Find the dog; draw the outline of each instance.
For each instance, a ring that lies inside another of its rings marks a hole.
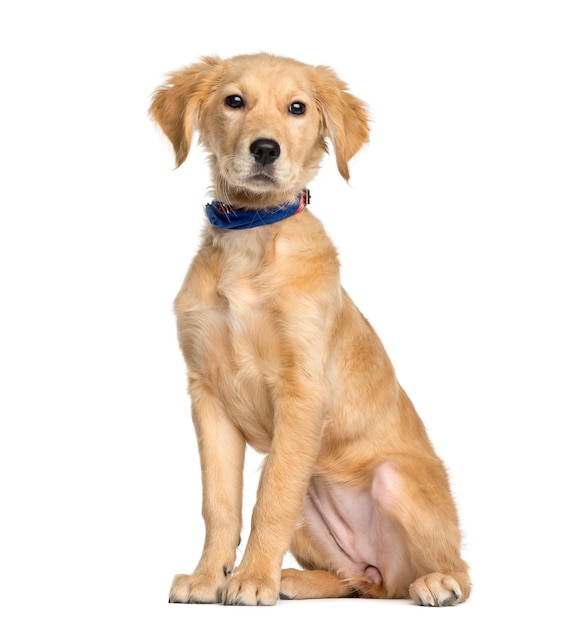
[[[208,57],[168,76],[167,82],[155,91],[149,112],[174,147],[177,168],[186,160],[195,133],[209,156],[215,200],[206,206],[207,220],[200,247],[174,303],[179,341],[187,366],[191,407],[201,463],[205,539],[202,555],[193,574],[174,576],[169,602],[271,605],[282,599],[355,597],[378,598],[410,598],[421,606],[445,606],[464,602],[472,591],[467,565],[460,555],[461,533],[445,467],[434,451],[423,424],[400,384],[378,336],[341,286],[336,250],[318,219],[309,211],[307,186],[314,177],[331,142],[339,174],[349,181],[349,161],[369,139],[368,105],[355,97],[330,67],[307,65],[293,59],[261,53],[228,58]],[[242,523],[242,476],[246,444],[265,455],[247,545],[237,569],[235,565]],[[302,569],[281,569],[283,557],[289,549]]]

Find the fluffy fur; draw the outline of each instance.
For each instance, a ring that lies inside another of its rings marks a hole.
[[[222,230],[206,225],[199,250],[175,301],[179,340],[187,365],[192,411],[201,461],[206,538],[201,558],[193,574],[175,576],[170,593],[171,602],[274,605],[278,598],[313,598],[359,596],[377,598],[412,598],[417,604],[439,606],[463,602],[471,592],[467,566],[460,556],[460,530],[444,466],[434,451],[416,411],[398,381],[380,340],[341,286],[336,251],[318,219],[307,209],[280,222],[242,231]],[[312,179],[331,140],[340,174],[348,180],[348,162],[369,138],[367,107],[351,94],[332,70],[266,54],[221,58],[211,57],[175,73],[155,94],[150,112],[175,147],[177,166],[185,162],[195,131],[209,155],[215,198],[250,211],[293,200]],[[266,455],[253,514],[250,536],[240,564],[234,569],[241,528],[242,475],[246,443]],[[303,569],[280,569],[284,553],[290,549]],[[256,145],[266,139],[270,155]]]

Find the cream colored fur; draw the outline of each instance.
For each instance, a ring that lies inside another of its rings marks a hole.
[[[206,538],[201,558],[193,574],[176,576],[169,595],[172,602],[274,605],[278,598],[312,598],[358,596],[378,598],[412,598],[417,604],[438,606],[463,602],[471,592],[467,566],[460,556],[460,530],[445,468],[434,452],[421,421],[399,382],[380,340],[341,286],[336,251],[318,219],[307,209],[282,221],[243,231],[220,230],[207,224],[199,250],[175,301],[179,340],[187,365],[193,418],[201,460]],[[290,59],[259,53],[222,60],[213,56],[173,74],[155,94],[150,112],[173,144],[178,166],[186,159],[195,131],[209,154],[215,197],[224,202],[253,210],[293,200],[315,175],[329,139],[333,145],[339,171],[347,180],[349,161],[369,138],[366,106],[351,94],[330,68],[309,66]],[[240,564],[234,568],[242,521],[242,473],[246,443],[266,454],[248,542]],[[251,146],[258,139],[267,139],[281,148],[276,158],[262,162]],[[280,570],[284,553],[290,549],[304,570]]]

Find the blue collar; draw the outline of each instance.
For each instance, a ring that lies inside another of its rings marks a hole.
[[[309,190],[304,190],[294,203],[290,204],[284,204],[256,210],[229,206],[219,201],[215,200],[210,204],[206,204],[205,208],[207,216],[211,224],[217,228],[238,230],[241,229],[248,229],[267,224],[275,223],[300,212],[307,206],[310,200]]]

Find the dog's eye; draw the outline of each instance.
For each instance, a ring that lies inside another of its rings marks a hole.
[[[305,113],[306,109],[306,105],[300,102],[293,102],[289,107],[289,112],[293,114],[294,115],[301,115]]]
[[[233,108],[242,108],[244,105],[244,101],[242,97],[238,95],[231,95],[226,97],[225,102],[228,107]]]

